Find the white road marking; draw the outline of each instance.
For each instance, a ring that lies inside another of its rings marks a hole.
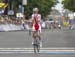
[[[73,48],[40,48],[40,53],[51,54],[75,54],[75,49]],[[0,53],[7,53],[5,54],[10,53],[34,53],[34,49],[32,48],[0,48]]]
[[[62,48],[39,48],[42,50],[75,50],[75,48],[69,48],[66,47]],[[33,50],[33,48],[0,48],[0,50],[21,50],[19,49],[24,50]]]

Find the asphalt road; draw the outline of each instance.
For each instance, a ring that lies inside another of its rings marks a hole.
[[[56,55],[44,54],[35,54],[37,55],[33,54],[0,54],[0,57],[75,57],[75,55]]]
[[[75,57],[75,50],[74,51],[75,48],[75,30],[71,30],[65,29],[57,30],[53,29],[51,30],[47,29],[43,29],[42,32],[41,36],[42,38],[42,46],[43,44],[42,49],[45,48],[49,48],[46,50],[40,51],[40,54],[35,54],[33,53],[32,44],[32,36],[30,36],[28,31],[24,30],[26,31],[20,31],[14,32],[16,31],[12,32],[0,32],[0,57]],[[68,50],[69,48],[71,50]],[[67,49],[67,52],[64,51],[66,51]],[[8,49],[9,47],[9,51]],[[26,51],[25,49],[26,47]],[[73,47],[74,49],[72,49]]]
[[[72,48],[73,47],[74,49],[75,45],[75,30],[61,29],[63,30],[56,30],[52,29],[54,30],[44,29],[42,31],[41,38],[42,36],[42,41],[43,45],[42,43],[43,46],[41,47],[46,48],[60,48],[63,47],[61,48],[67,47]],[[9,32],[0,32],[0,48],[32,48],[32,36],[29,36],[29,32],[25,30],[26,31]]]

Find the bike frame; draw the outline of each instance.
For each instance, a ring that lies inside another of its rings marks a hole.
[[[39,54],[40,46],[39,35],[39,31],[37,30],[38,31],[34,31],[34,35],[35,35],[33,47],[34,47],[34,51],[35,53],[38,52]]]

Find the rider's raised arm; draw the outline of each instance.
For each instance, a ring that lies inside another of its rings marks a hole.
[[[32,24],[34,21],[34,14],[32,14],[31,19]]]
[[[42,15],[38,14],[38,21],[41,22],[41,16]]]

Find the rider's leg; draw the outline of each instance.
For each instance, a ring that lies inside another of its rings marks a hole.
[[[34,39],[35,37],[35,31],[33,31],[33,35],[32,35]]]
[[[35,35],[35,31],[33,31],[32,34],[32,44],[34,44],[34,40],[36,36]]]
[[[40,46],[41,47],[42,47],[42,43],[41,34],[41,30],[40,32],[39,30],[38,35],[40,42],[39,40]]]
[[[39,40],[41,40],[41,34],[39,30],[38,33]]]
[[[38,26],[40,26],[38,31],[38,35],[40,41],[41,39],[41,25]]]

